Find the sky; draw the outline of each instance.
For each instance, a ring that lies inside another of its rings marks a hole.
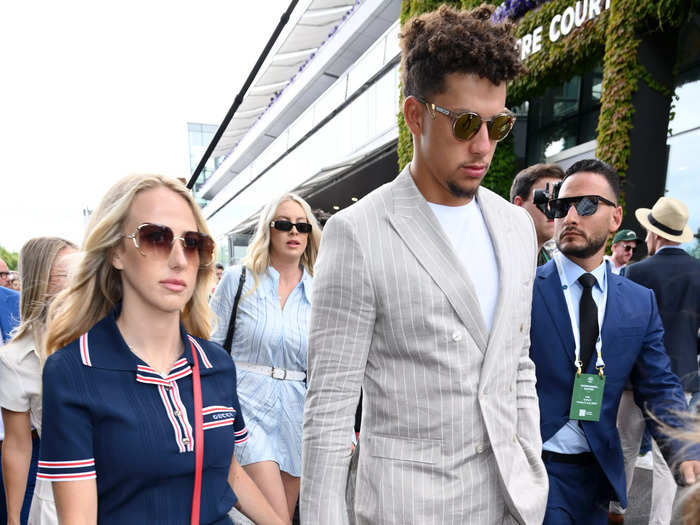
[[[190,179],[187,122],[220,124],[287,6],[289,0],[266,0],[262,2],[211,0],[172,1],[148,0],[111,2],[62,0],[46,1],[23,0],[18,2],[3,2],[0,13],[0,139],[0,245],[11,251],[18,251],[26,240],[41,235],[61,236],[80,244],[84,227],[83,208],[94,209],[103,193],[119,178],[130,173],[155,173]]]

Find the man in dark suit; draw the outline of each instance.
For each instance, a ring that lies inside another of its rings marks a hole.
[[[672,370],[679,376],[686,392],[694,393],[700,391],[700,382],[698,378],[697,347],[697,335],[700,328],[700,261],[692,257],[678,245],[693,240],[693,233],[687,224],[688,208],[680,201],[670,197],[661,197],[652,209],[643,208],[636,210],[635,215],[647,232],[645,240],[650,257],[629,267],[626,277],[655,292],[664,328],[664,343],[671,361]]]
[[[635,217],[647,231],[646,242],[650,258],[627,267],[627,278],[654,291],[664,329],[664,345],[670,358],[672,371],[679,376],[687,399],[700,390],[697,356],[697,334],[700,327],[700,262],[679,247],[680,243],[692,241],[693,235],[687,224],[688,210],[684,203],[672,197],[661,197],[651,209],[645,208],[636,210]],[[645,426],[644,414],[634,403],[631,391],[626,391],[621,399],[618,425],[624,457],[628,492],[631,485],[637,455]],[[676,490],[674,478],[657,445],[652,443],[653,477],[650,523],[670,523]],[[620,509],[612,507],[611,522],[623,523]]]
[[[618,405],[626,380],[631,379],[637,404],[645,406],[662,422],[674,428],[684,427],[684,422],[677,414],[688,409],[678,377],[672,372],[663,343],[663,330],[653,292],[613,273],[603,258],[607,237],[619,228],[623,211],[618,205],[620,180],[613,168],[597,160],[588,159],[577,162],[569,168],[556,198],[549,201],[550,211],[555,215],[555,240],[561,253],[537,271],[533,294],[530,353],[536,368],[544,462],[549,478],[549,495],[544,523],[548,525],[584,524],[606,524],[609,500],[617,498],[626,506],[624,465],[616,424]],[[664,436],[658,422],[651,422],[651,430],[666,458],[678,461],[679,476],[691,484],[700,473],[700,451],[696,448],[685,450],[682,443]]]

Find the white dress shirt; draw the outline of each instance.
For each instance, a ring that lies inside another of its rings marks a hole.
[[[591,451],[582,429],[579,427],[578,420],[570,420],[543,444],[543,450],[565,454],[576,454]],[[586,272],[585,270],[570,260],[562,254],[560,258],[565,277],[565,281],[571,294],[571,298],[575,319],[574,327],[579,325],[579,305],[583,289],[582,285],[578,282],[578,278]],[[596,278],[596,283],[592,289],[592,296],[599,311],[599,316],[604,316],[603,298],[607,292],[606,260],[604,260],[599,266],[590,272]],[[562,373],[574,373],[572,368]],[[602,331],[602,325],[598,328]]]

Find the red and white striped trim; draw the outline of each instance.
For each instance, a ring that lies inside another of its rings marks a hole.
[[[234,418],[225,419],[206,423],[203,424],[203,429],[206,430],[226,426],[230,426],[234,424]]]
[[[243,430],[234,432],[234,443],[238,445],[244,443],[248,440],[249,436],[246,426]]]
[[[180,453],[186,452],[188,450],[187,446],[183,441],[182,433],[171,406],[165,386],[159,385],[158,389],[162,400],[165,407],[166,413],[173,427],[177,446]]]
[[[37,478],[52,481],[72,481],[90,479],[96,479],[95,462],[94,458],[83,459],[64,461],[38,461],[38,467]],[[81,471],[80,469],[90,469]]]
[[[172,382],[172,388],[169,393],[174,405],[180,413],[179,419],[184,427],[186,436],[189,442],[189,450],[194,451],[194,434],[193,429],[188,419],[186,407],[182,401],[179,392],[179,388],[176,382]]]
[[[206,368],[212,368],[212,364],[211,363],[208,359],[204,351],[197,341],[191,336],[188,333],[188,337],[191,342],[197,349],[199,353],[203,363],[204,364]]]
[[[38,468],[72,468],[81,467],[94,466],[95,462],[94,458],[88,458],[90,459],[67,461],[38,461]]]
[[[221,412],[234,412],[235,414],[235,410],[233,407],[219,406],[214,405],[216,406],[211,406],[207,407],[202,410],[202,414],[205,415]]]
[[[144,376],[137,373],[136,378],[138,382],[159,385],[159,386],[170,387],[170,382],[164,379],[156,378],[148,376]]]
[[[73,474],[51,474],[37,473],[37,479],[42,479],[50,481],[74,481],[83,480],[96,479],[96,473],[94,470],[89,472]]]
[[[183,370],[174,374],[171,374],[166,378],[170,381],[175,381],[182,378],[192,374],[192,369],[190,368],[186,368],[188,369],[183,369]]]
[[[171,368],[170,372],[172,375],[173,370],[177,369],[178,368],[187,364],[187,360],[184,356],[182,358],[175,362]]]
[[[182,370],[179,372],[170,375],[165,378],[159,377],[161,376],[155,377],[141,374],[137,372],[136,377],[138,382],[160,385],[168,387],[172,385],[174,381],[178,380],[191,374],[193,369],[188,368]]]
[[[81,360],[85,366],[92,366],[89,352],[88,341],[88,333],[84,333],[79,340]]]

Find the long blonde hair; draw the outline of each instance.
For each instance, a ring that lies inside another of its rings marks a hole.
[[[81,249],[82,257],[71,278],[69,286],[56,297],[49,310],[45,355],[50,355],[86,332],[109,312],[122,298],[121,274],[112,266],[112,253],[124,237],[122,229],[134,199],[139,192],[156,187],[168,188],[185,199],[193,212],[198,231],[209,234],[207,225],[191,194],[181,182],[158,175],[131,175],[119,180],[106,194],[90,218]],[[213,265],[199,267],[194,293],[182,311],[181,320],[186,330],[194,336],[209,338],[212,314],[208,304],[209,287],[214,274]]]
[[[65,239],[53,237],[39,237],[28,240],[21,248],[18,263],[18,270],[22,285],[20,295],[20,312],[21,324],[13,331],[13,342],[30,334],[33,338],[41,356],[42,343],[45,332],[48,309],[51,299],[48,292],[51,270],[60,252],[67,248],[77,249],[76,245]]]
[[[312,231],[308,236],[306,249],[302,255],[300,262],[309,274],[313,276],[313,269],[317,256],[321,238],[321,229],[308,203],[299,196],[293,193],[286,193],[268,203],[261,212],[254,237],[248,247],[246,255],[241,262],[253,273],[255,284],[246,295],[250,295],[258,285],[258,276],[263,274],[271,264],[270,253],[270,225],[280,204],[287,201],[294,201],[302,207],[307,220],[312,226]]]

